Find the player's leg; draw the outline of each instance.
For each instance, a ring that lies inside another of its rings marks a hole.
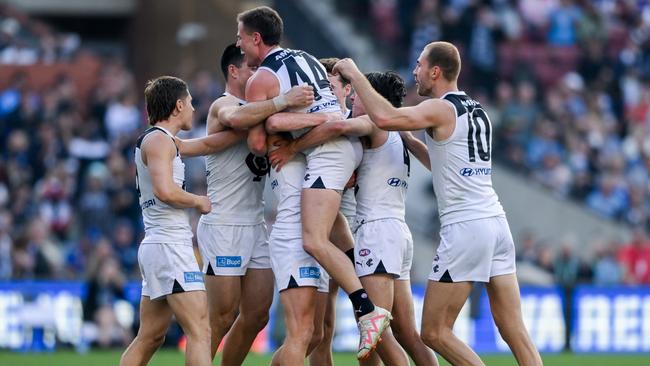
[[[515,252],[515,246],[506,217],[496,217],[490,219],[486,226],[494,230],[496,239],[491,262],[489,281],[486,286],[493,316],[500,333],[514,354],[519,365],[542,365],[540,356],[528,333],[525,328],[522,317],[519,287],[516,277]]]
[[[515,273],[490,278],[490,282],[486,285],[492,314],[501,335],[509,346],[515,356],[519,365],[533,366],[542,365],[542,360],[524,325],[521,310],[521,305],[519,288]]]
[[[330,280],[328,294],[319,294],[319,296],[326,296],[325,305],[325,311],[323,325],[323,339],[309,355],[309,362],[310,366],[333,366],[332,349],[332,345],[335,328],[336,318],[336,303],[338,295],[338,286],[334,280]]]
[[[340,193],[331,189],[321,189],[309,188],[302,191],[301,200],[301,216],[303,232],[304,249],[317,260],[343,289],[346,293],[350,294],[363,288],[355,273],[352,265],[343,252],[336,247],[329,239],[339,208],[341,197]]]
[[[172,311],[165,299],[153,301],[147,296],[142,296],[140,304],[140,323],[137,335],[122,355],[120,362],[120,366],[138,366],[147,364],[157,349],[163,344],[172,316]]]
[[[167,301],[174,314],[176,319],[183,330],[187,338],[187,343],[185,355],[186,365],[196,366],[211,365],[212,361],[210,351],[211,343],[207,299],[205,291],[188,291],[172,294],[167,296]]]
[[[315,287],[298,287],[284,290],[280,293],[280,297],[284,311],[286,328],[286,336],[282,348],[280,364],[289,366],[296,365],[303,365],[314,330],[314,319],[317,293]]]
[[[368,293],[374,300],[376,305],[385,309],[391,311],[393,305],[394,289],[394,276],[389,274],[374,274],[361,277],[360,279],[364,287]],[[389,327],[382,333],[382,342],[377,345],[377,352],[381,359],[385,365],[408,365],[409,363],[406,354],[393,335]],[[369,365],[377,365],[376,360],[369,359],[359,363],[364,366]]]
[[[238,314],[241,294],[241,276],[223,276],[205,275],[205,283],[209,308],[209,318],[211,330],[211,354],[213,359],[216,355],[218,348],[222,341],[233,325]]]
[[[391,323],[391,327],[394,335],[398,342],[406,351],[417,366],[438,366],[437,359],[432,351],[422,341],[419,333],[416,328],[413,300],[411,290],[410,280],[400,280],[395,280],[394,287],[394,298],[392,312],[394,319]]]
[[[447,283],[429,280],[425,295],[424,305],[422,317],[422,326],[421,335],[423,342],[434,350],[450,363],[456,365],[485,366],[478,356],[463,342],[455,336],[452,329],[456,319],[467,299],[472,288],[472,282]]]
[[[241,294],[241,277],[246,273],[242,266],[243,259],[239,251],[240,246],[235,236],[237,228],[233,226],[208,224],[200,220],[197,229],[197,238],[203,262],[203,271],[205,279],[205,285],[207,293],[209,318],[211,331],[211,354],[213,358],[227,333],[231,328],[238,314]]]
[[[274,279],[272,269],[257,269],[249,268],[242,280],[242,292],[239,310],[239,314],[229,333],[224,345],[222,360],[222,365],[241,365],[249,351],[257,335],[266,325],[269,319],[269,309],[273,300]]]
[[[324,338],[324,324],[327,308],[328,307],[329,293],[325,292],[317,291],[316,296],[315,310],[314,317],[314,330],[307,351],[307,356],[310,356],[319,345],[323,342]]]

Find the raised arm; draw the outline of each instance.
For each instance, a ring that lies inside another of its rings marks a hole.
[[[218,111],[218,120],[225,126],[237,129],[248,129],[260,123],[273,114],[281,111],[287,108],[302,108],[308,106],[313,102],[314,98],[313,88],[308,85],[295,86],[283,95],[276,96],[272,99],[252,102],[242,106],[233,106],[222,108]]]
[[[373,125],[368,117],[364,116],[357,118],[327,122],[313,129],[304,135],[277,149],[269,153],[269,158],[272,166],[278,171],[288,162],[292,160],[296,153],[303,151],[322,144],[334,138],[342,135],[355,136],[363,136],[370,135],[373,130]]]
[[[341,75],[350,80],[357,95],[362,100],[368,114],[373,122],[380,128],[386,130],[408,131],[429,128],[435,128],[441,125],[447,121],[454,121],[454,111],[452,106],[448,103],[438,99],[432,99],[424,101],[416,106],[410,107],[395,108],[373,88],[366,78],[359,70],[351,59],[343,59],[334,66],[333,72]]]
[[[414,136],[411,132],[407,131],[401,131],[400,135],[407,149],[419,160],[421,164],[429,170],[431,170],[431,166],[430,157],[426,145],[420,140]]]
[[[146,164],[148,168],[153,188],[154,195],[163,202],[171,206],[178,208],[198,208],[202,213],[206,213],[210,211],[209,198],[200,196],[187,192],[173,182],[173,162],[176,152],[173,142],[166,136],[160,133],[155,133],[146,137],[142,144],[143,159],[146,159]]]
[[[179,138],[176,138],[177,145],[179,149],[180,153],[183,158],[207,155],[222,151],[234,145],[247,137],[247,131],[229,129],[212,134],[204,137],[184,140]]]

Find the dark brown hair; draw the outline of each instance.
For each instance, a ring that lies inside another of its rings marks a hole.
[[[272,8],[265,6],[261,6],[243,12],[237,15],[237,21],[242,23],[247,32],[259,32],[265,45],[275,45],[279,44],[282,37],[283,29],[283,22],[279,14]]]
[[[336,63],[341,60],[338,58],[333,57],[331,58],[323,58],[319,59],[319,61],[325,68],[328,74],[332,74],[333,68]],[[350,81],[340,75],[339,74],[339,79],[343,85],[344,86],[350,84]]]
[[[401,107],[404,98],[407,92],[404,80],[396,73],[391,71],[386,72],[373,72],[365,74],[372,87],[381,95],[390,102],[393,106],[397,108]]]
[[[221,69],[223,73],[225,80],[227,81],[229,76],[228,69],[229,65],[234,65],[238,68],[240,68],[244,59],[244,55],[241,51],[241,49],[234,44],[230,44],[225,48],[220,61]]]
[[[427,59],[430,67],[437,66],[441,69],[444,78],[449,81],[456,81],[459,75],[461,67],[461,59],[457,48],[452,43],[439,41],[430,43],[425,47],[428,48]]]
[[[146,108],[149,122],[152,126],[161,121],[168,119],[176,107],[177,100],[187,98],[188,92],[187,84],[182,80],[178,78],[170,76],[162,76],[155,79],[149,80],[146,84],[144,93],[146,102]]]

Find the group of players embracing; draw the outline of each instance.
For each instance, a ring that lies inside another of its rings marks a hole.
[[[303,365],[306,357],[312,365],[332,365],[335,302],[339,285],[350,297],[360,333],[358,356],[361,365],[409,365],[409,356],[416,365],[438,365],[433,349],[453,365],[484,365],[478,356],[452,333],[453,325],[475,281],[485,282],[496,325],[521,366],[543,364],[524,326],[515,271],[514,245],[505,215],[491,182],[491,123],[481,104],[457,89],[461,61],[458,51],[450,42],[432,42],[423,49],[413,73],[419,95],[432,97],[413,107],[401,107],[406,91],[403,79],[392,71],[362,74],[351,59],[316,59],[307,52],[279,47],[284,25],[277,11],[263,6],[238,14],[237,42],[224,49],[220,64],[226,80],[225,93],[210,105],[206,137],[182,140],[175,135],[192,127],[193,107],[186,83],[175,77],[165,76],[149,81],[144,92],[150,127],[139,139],[135,150],[138,189],[146,233],[138,254],[143,281],[139,333],[122,357],[120,365],[145,365],[162,343],[173,314],[187,336],[186,365],[210,365],[219,346],[223,346],[221,365],[242,365],[256,335],[267,325],[274,287],[280,292],[287,336],[273,358],[271,365]],[[442,227],[426,293],[420,334],[416,328],[409,274],[413,255],[412,237],[405,220],[405,201],[410,171],[410,153],[431,171]],[[206,156],[208,197],[185,192],[183,157]],[[277,213],[269,238],[265,222],[263,192],[267,180],[277,200]],[[187,208],[194,208],[203,213],[196,230],[203,265],[201,270],[194,256]],[[425,144],[408,132],[425,129]],[[351,112],[345,107],[348,96],[352,105]]]

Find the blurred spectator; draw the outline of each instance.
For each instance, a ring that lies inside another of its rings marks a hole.
[[[622,283],[624,274],[621,265],[617,262],[614,245],[612,246],[598,249],[596,252],[596,260],[594,266],[594,278],[593,283],[596,285],[606,286],[607,285],[614,285]]]
[[[124,298],[123,290],[126,278],[120,269],[120,265],[113,256],[111,246],[106,240],[102,240],[97,246],[95,256],[90,260],[87,298],[84,304],[84,319],[95,323],[97,327],[96,339],[99,346],[105,348],[115,345],[114,341],[119,340],[119,346],[128,344],[131,338],[129,330],[122,327],[118,321],[114,308],[117,301]]]
[[[110,198],[106,190],[106,182],[108,178],[108,171],[103,163],[95,162],[89,168],[86,177],[84,193],[81,195],[79,205],[83,227],[92,232],[96,232],[105,235],[111,231],[112,227],[112,216],[110,211],[111,205]]]
[[[602,216],[610,218],[619,218],[623,214],[627,207],[628,203],[628,198],[626,190],[618,181],[616,177],[608,175],[602,178],[601,181],[587,198],[587,203],[589,207]]]
[[[128,276],[137,277],[139,273],[138,260],[138,242],[137,244],[132,222],[121,218],[115,225],[113,239],[116,256],[123,270]]]
[[[631,241],[620,249],[618,253],[618,259],[624,269],[625,275],[625,282],[629,284],[650,284],[650,243],[643,229],[637,228]]]
[[[574,5],[571,0],[560,0],[558,6],[550,12],[549,16],[548,39],[548,43],[553,46],[572,46],[576,44],[577,38],[577,30],[578,22],[581,20],[582,14],[579,8]]]
[[[572,287],[576,284],[580,267],[580,262],[573,252],[573,244],[570,242],[566,242],[561,246],[559,255],[557,257],[553,265],[556,283],[564,287]]]
[[[11,216],[6,212],[0,210],[0,280],[7,280],[12,278],[13,267],[12,262],[12,252],[13,242],[9,234],[11,225]]]
[[[136,105],[136,98],[134,93],[130,92],[126,92],[118,97],[118,99],[112,103],[110,103],[106,112],[105,123],[109,138],[111,142],[125,135],[132,134],[139,130],[141,126],[141,115],[139,110]]]

